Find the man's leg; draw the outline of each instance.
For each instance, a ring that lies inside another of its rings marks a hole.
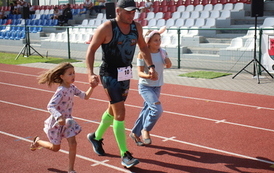
[[[97,129],[95,133],[95,139],[98,140],[102,139],[103,136],[105,132],[110,126],[113,122],[113,117],[112,115],[108,113],[108,109],[107,112],[106,110],[102,116],[102,119],[100,124]]]
[[[105,132],[108,128],[113,122],[113,116],[108,113],[108,109],[107,111],[105,111],[102,117],[101,123],[100,124],[97,129],[95,133],[91,133],[87,135],[88,140],[90,141],[93,146],[93,151],[99,155],[105,155],[105,152],[102,146],[103,142],[102,144],[103,139],[102,136],[103,136]]]
[[[129,168],[139,163],[138,159],[133,158],[131,154],[128,151],[126,143],[126,137],[124,121],[125,117],[125,108],[124,101],[122,101],[117,103],[111,104],[111,106],[114,116],[113,129],[116,140],[119,147],[122,160],[121,164],[126,167]]]

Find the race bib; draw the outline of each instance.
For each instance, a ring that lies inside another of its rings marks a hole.
[[[118,73],[118,77],[117,80],[120,81],[128,80],[132,78],[132,70],[130,66],[126,67],[123,67],[117,68]]]

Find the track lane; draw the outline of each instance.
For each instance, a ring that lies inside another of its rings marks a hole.
[[[223,170],[226,172],[233,172],[234,167],[247,171],[249,165],[254,172],[259,170],[262,172],[270,170],[270,165],[259,161],[251,161],[250,159],[237,156],[199,147],[201,144],[210,144],[208,145],[201,145],[207,147],[211,145],[221,146],[228,143],[228,146],[223,146],[229,151],[238,150],[243,152],[243,155],[250,152],[250,156],[262,157],[267,161],[268,159],[273,160],[267,154],[263,157],[263,151],[257,151],[258,149],[253,153],[249,149],[261,146],[268,147],[269,144],[251,144],[251,148],[244,149],[248,142],[243,139],[253,137],[244,135],[250,133],[255,135],[254,139],[268,139],[260,138],[265,132],[258,133],[253,129],[240,127],[236,128],[226,124],[207,121],[187,116],[175,115],[180,113],[179,108],[184,107],[180,104],[172,108],[168,100],[174,100],[173,96],[164,96],[162,102],[175,112],[170,114],[171,111],[166,111],[153,131],[153,140],[157,145],[142,148],[134,146],[130,138],[128,143],[135,156],[141,160],[142,164],[133,170],[141,172],[149,172],[154,170],[158,172],[174,172],[178,171],[193,172],[213,171],[220,172]],[[94,98],[84,102],[79,99],[75,99],[74,113],[81,117],[94,121],[94,123],[78,120],[81,124],[84,130],[79,136],[78,142],[81,146],[78,152],[84,154],[91,158],[99,158],[92,153],[89,142],[87,143],[85,135],[97,127],[99,119],[108,102],[104,98],[104,93],[99,91],[102,88],[98,88],[98,92]],[[22,84],[27,87],[21,91],[22,88],[7,86],[4,89],[5,84],[0,86],[6,92],[0,92],[2,101],[2,94],[10,101],[15,101],[24,104],[29,103],[35,107],[40,97],[40,103],[38,105],[45,109],[47,102],[53,93],[49,92],[28,89],[28,84],[33,87],[37,85],[28,80],[36,82],[34,78],[27,77],[22,80],[14,80],[18,85]],[[141,103],[141,98],[137,102],[138,94],[133,89],[127,102],[127,112],[129,116],[127,117],[126,126],[130,128],[139,112]],[[111,155],[108,159],[117,167],[121,167],[116,145],[112,136],[112,131],[110,130],[106,133],[107,143],[105,146]],[[45,111],[34,123],[42,135],[41,124],[48,115]],[[31,93],[34,99],[18,99],[17,96],[25,97]],[[180,129],[176,134],[175,140],[165,140],[171,137],[175,133],[174,129]],[[235,136],[224,140],[218,141],[222,136]],[[80,81],[79,85],[81,89],[87,86]],[[240,147],[236,144],[239,139],[244,145]],[[43,85],[38,85],[38,87],[48,90],[52,91]],[[27,117],[30,112],[19,111]],[[8,94],[10,89],[15,92],[14,96]],[[238,138],[235,131],[241,131],[241,134]],[[187,103],[190,100],[200,100],[198,99],[184,99]],[[18,111],[15,105],[13,116]],[[233,141],[237,139],[235,143],[230,146],[229,142]],[[197,101],[201,104],[209,103],[205,101]],[[196,104],[191,102],[184,106]],[[0,107],[5,107],[3,103],[0,103]],[[191,143],[191,140],[196,141],[198,143]],[[269,151],[274,148],[270,145]],[[133,81],[132,84],[135,85],[137,81]],[[47,152],[50,156],[46,157],[52,157],[51,153]],[[85,76],[83,74],[83,80],[86,80]],[[269,137],[273,136],[273,133],[270,133]],[[165,125],[168,121],[170,126]],[[96,107],[96,109],[91,110],[92,107]],[[55,92],[55,87],[51,90]],[[45,97],[43,93],[48,93]],[[86,107],[90,103],[91,107]],[[32,155],[37,158],[36,154]],[[175,142],[178,140],[183,142]],[[29,93],[27,90],[31,90]],[[95,171],[97,170],[95,165]]]

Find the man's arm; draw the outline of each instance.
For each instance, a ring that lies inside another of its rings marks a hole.
[[[150,73],[152,77],[151,76],[151,80],[157,80],[158,78],[156,70],[155,72],[155,67],[152,66],[154,66],[152,60],[151,55],[148,48],[146,43],[143,37],[143,30],[141,25],[139,24],[141,23],[135,22],[137,27],[139,37],[138,38],[138,44],[140,51],[140,53],[146,63],[149,68],[149,73]]]
[[[107,35],[107,33],[109,33],[108,29],[108,25],[105,23],[104,23],[97,28],[93,36],[87,51],[86,56],[86,63],[88,72],[89,82],[92,86],[93,87],[98,85],[99,80],[98,76],[94,73],[94,67],[95,53],[100,46],[105,42]]]

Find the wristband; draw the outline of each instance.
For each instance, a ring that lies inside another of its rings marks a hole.
[[[153,68],[155,68],[155,65],[153,64],[149,66],[148,65],[148,69]]]

